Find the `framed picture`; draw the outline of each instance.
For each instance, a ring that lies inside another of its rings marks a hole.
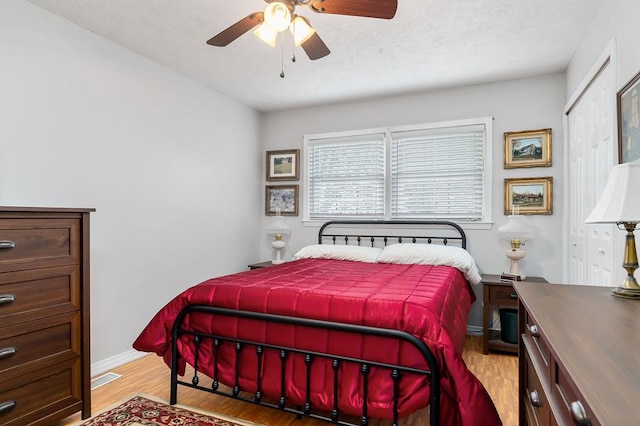
[[[553,200],[552,188],[553,184],[553,177],[542,177],[540,178],[517,178],[504,180],[504,211],[505,215],[516,214],[552,214]]]
[[[545,129],[515,132],[504,132],[504,168],[544,167],[548,167],[552,165],[552,129]]]
[[[299,149],[294,150],[287,150],[267,151],[266,156],[266,180],[271,181],[299,180]]]
[[[275,216],[278,208],[282,216],[298,216],[298,185],[287,185],[271,186],[267,185],[265,188],[265,214],[268,216]]]
[[[640,72],[617,93],[618,144],[618,163],[625,163],[640,159]]]

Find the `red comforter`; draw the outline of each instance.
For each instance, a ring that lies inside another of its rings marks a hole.
[[[171,350],[171,330],[175,317],[187,305],[206,305],[403,330],[423,340],[434,353],[441,367],[441,423],[448,425],[490,425],[501,424],[495,408],[483,386],[467,368],[461,356],[466,334],[467,316],[474,298],[468,283],[457,269],[445,266],[385,264],[316,259],[302,259],[280,265],[208,280],[184,291],[158,312],[134,343],[134,349],[159,354],[170,366]],[[426,364],[417,351],[408,345],[387,341],[378,337],[345,335],[337,332],[305,329],[283,325],[257,323],[253,320],[205,317],[201,314],[192,314],[184,323],[196,330],[218,332],[231,330],[237,337],[261,341],[268,338],[271,343],[358,357],[374,357],[383,362],[402,363],[426,368]],[[425,407],[429,399],[429,390],[424,377],[405,376],[401,382],[400,417]],[[314,365],[311,396],[313,406],[330,410],[332,402],[332,371],[328,361],[318,366]],[[392,384],[380,382],[372,370],[368,403],[371,417],[390,418],[392,403]],[[352,379],[340,381],[340,408],[343,412],[358,415],[361,409],[361,381],[355,364]],[[305,368],[303,359],[294,359],[290,365],[287,400],[303,404],[305,395]],[[277,398],[280,394],[279,361],[276,354],[264,358],[263,394]],[[228,384],[233,383],[234,352],[230,347],[219,352],[219,381]],[[255,392],[255,367],[241,368],[241,389]],[[211,352],[200,353],[200,370],[211,377],[213,371],[205,365],[212,359]],[[193,359],[193,350],[186,343],[179,346],[182,355],[190,364]],[[242,358],[241,365],[246,366],[251,360]]]

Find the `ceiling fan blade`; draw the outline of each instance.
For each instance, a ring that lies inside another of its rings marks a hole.
[[[333,14],[356,16],[376,18],[386,19],[390,19],[394,17],[397,9],[397,0],[311,0],[307,6],[315,12]]]
[[[220,47],[226,46],[248,31],[262,23],[264,14],[263,12],[255,12],[237,22],[213,37],[207,41],[207,44]]]
[[[318,35],[316,32],[310,38],[301,45],[303,49],[307,55],[311,60],[315,60],[323,57],[329,55],[330,51],[326,45]]]

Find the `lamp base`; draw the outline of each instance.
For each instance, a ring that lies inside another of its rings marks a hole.
[[[640,285],[638,285],[637,280],[632,276],[627,276],[625,280],[622,285],[616,288],[612,291],[612,295],[617,297],[633,299],[640,299]]]
[[[625,239],[625,248],[623,262],[623,268],[626,270],[627,274],[623,283],[618,287],[612,291],[612,295],[618,297],[634,299],[640,299],[640,286],[634,276],[634,272],[638,267],[638,261],[634,236],[634,230],[638,222],[624,222],[618,224],[618,226],[623,225],[627,233]]]
[[[510,264],[510,268],[509,275],[519,277],[518,280],[521,280],[527,278],[522,274],[520,273],[519,268],[519,261],[523,259],[526,255],[526,252],[522,249],[518,247],[512,247],[505,252],[506,257],[510,259],[511,263]]]
[[[285,242],[280,239],[276,238],[277,239],[272,242],[272,246],[276,251],[276,258],[272,260],[272,264],[276,265],[281,264],[285,262],[285,260],[281,258],[281,250],[286,246]]]
[[[633,299],[640,299],[640,289],[630,289],[622,287],[617,287],[619,288],[614,289],[611,294],[614,296],[622,298]]]

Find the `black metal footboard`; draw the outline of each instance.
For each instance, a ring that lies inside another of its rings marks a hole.
[[[360,419],[360,426],[369,425],[369,418],[367,404],[367,395],[369,390],[368,375],[372,367],[389,371],[390,379],[393,383],[393,426],[398,425],[398,412],[399,384],[401,375],[407,373],[427,376],[430,389],[430,424],[434,426],[439,424],[440,398],[440,381],[439,372],[435,356],[425,344],[414,336],[403,331],[285,316],[197,305],[184,308],[176,319],[173,327],[170,404],[177,404],[177,389],[180,385],[277,409],[301,416],[305,416],[341,425],[356,426],[356,424],[345,421],[338,409],[338,393],[340,366],[344,363],[352,363],[358,365],[363,382],[363,404]],[[387,364],[369,360],[304,350],[261,342],[250,341],[226,336],[208,334],[183,328],[183,321],[189,313],[205,313],[330,330],[396,339],[410,343],[422,354],[429,368],[425,370],[398,365]],[[325,415],[315,411],[311,404],[310,392],[311,386],[311,364],[318,358],[329,359],[333,370],[333,410]],[[290,354],[302,354],[306,368],[306,400],[303,406],[294,406],[287,401],[285,377],[286,364]],[[281,361],[280,374],[281,395],[276,402],[265,401],[262,392],[262,360],[266,351],[276,351]],[[232,342],[236,351],[235,383],[229,392],[223,390],[219,387],[216,349],[224,342]],[[256,355],[257,381],[257,389],[252,396],[244,396],[239,385],[238,363],[240,351],[251,350]],[[190,382],[178,380],[179,355],[177,344],[180,336],[188,335],[193,337],[195,351],[194,374]],[[199,385],[199,347],[207,338],[213,342],[214,352],[213,381],[210,387]]]

